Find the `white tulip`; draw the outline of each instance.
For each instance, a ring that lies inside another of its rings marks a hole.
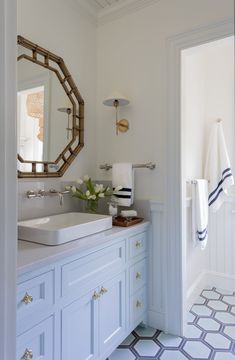
[[[86,192],[86,196],[89,197],[90,195],[90,191],[88,189]]]
[[[74,194],[76,192],[76,188],[77,187],[73,186],[72,185],[71,190]]]
[[[80,185],[83,184],[83,180],[80,178],[78,179],[77,180],[76,182]]]
[[[96,200],[96,195],[92,195],[91,198],[92,200]]]
[[[88,175],[86,175],[83,177],[84,181],[88,181],[90,179]]]
[[[96,194],[97,193],[100,191],[100,187],[99,184],[96,184],[94,188]]]
[[[70,190],[71,188],[72,187],[68,185],[66,186],[65,187],[66,190]]]
[[[99,195],[99,198],[104,198],[104,193],[99,193],[98,197]]]

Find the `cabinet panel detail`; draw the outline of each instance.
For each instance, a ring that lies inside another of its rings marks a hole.
[[[125,241],[122,242],[101,250],[95,253],[83,258],[74,261],[69,263],[62,266],[62,296],[67,296],[73,292],[80,291],[88,286],[92,286],[95,280],[97,283],[96,277],[102,274],[107,274],[107,272],[115,271],[119,267],[123,266],[125,263]]]
[[[139,233],[129,238],[130,244],[130,258],[133,258],[145,252],[146,250],[146,233]]]
[[[98,298],[94,300],[94,293],[98,294],[98,289],[90,292],[78,300],[69,305],[62,310],[62,337],[61,341],[62,347],[62,360],[74,359],[79,360],[97,359],[98,349],[98,337],[97,339],[98,331]]]
[[[104,283],[100,291],[101,295],[99,303],[99,326],[100,348],[101,353],[103,353],[114,343],[124,334],[125,330],[126,317],[125,310],[126,293],[125,272],[118,276]]]
[[[40,318],[40,313],[54,303],[54,273],[52,270],[41,275],[32,278],[21,283],[17,287],[17,319],[21,321],[28,317],[32,316],[36,318]]]
[[[17,337],[17,355],[16,360],[29,360],[31,359],[36,360],[54,360],[54,351],[53,347],[54,341],[54,321],[52,316],[50,318],[40,323],[26,332]]]

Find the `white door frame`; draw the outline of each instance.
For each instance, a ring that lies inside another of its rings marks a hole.
[[[0,83],[0,360],[16,359],[16,267],[17,241],[17,184],[16,161],[16,58],[16,0],[0,0]]]
[[[186,322],[185,318],[186,314],[186,238],[185,230],[186,222],[185,205],[186,197],[185,184],[183,184],[181,152],[181,51],[185,49],[230,36],[234,34],[234,19],[231,18],[224,21],[194,30],[168,39],[167,48],[168,54],[168,75],[167,86],[168,90],[167,97],[168,114],[167,119],[167,172],[166,195],[166,223],[167,245],[167,255],[168,263],[167,268],[166,313],[166,329],[170,334],[183,335]]]

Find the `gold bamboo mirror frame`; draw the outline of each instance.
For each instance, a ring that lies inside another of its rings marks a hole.
[[[56,154],[55,159],[51,160],[43,159],[39,161],[38,160],[23,158],[18,149],[18,178],[38,178],[61,177],[84,146],[84,101],[78,89],[73,80],[71,75],[62,58],[56,55],[19,35],[17,41],[21,51],[17,58],[18,62],[23,60],[34,64],[50,71],[58,79],[67,99],[72,106],[68,107],[55,109],[59,111],[67,112],[68,118],[71,117],[71,124],[66,127],[65,124],[65,132],[70,133],[68,140],[63,150]],[[38,134],[37,137],[39,138],[43,136]],[[27,124],[23,126],[27,127]],[[41,133],[43,134],[43,129]]]

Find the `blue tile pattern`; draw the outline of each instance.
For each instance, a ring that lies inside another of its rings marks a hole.
[[[189,313],[188,320],[188,324],[185,337],[178,337],[165,334],[160,331],[151,328],[137,327],[107,360],[149,360],[153,359],[160,360],[207,360],[235,360],[235,293],[219,289],[211,288],[206,288],[201,294]]]

